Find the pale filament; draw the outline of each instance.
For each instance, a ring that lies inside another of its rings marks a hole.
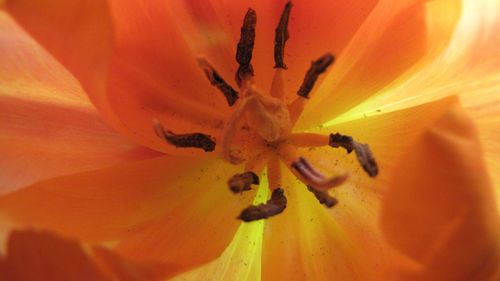
[[[279,158],[277,155],[273,155],[267,164],[267,174],[269,186],[270,189],[273,190],[281,186],[282,181],[281,168],[281,163]]]
[[[271,91],[270,89],[271,96],[282,101],[285,101],[285,99],[286,93],[285,95],[284,77],[285,69],[280,68],[276,68],[273,78],[271,86]]]
[[[292,144],[298,147],[316,147],[327,146],[329,142],[329,137],[328,135],[324,135],[312,133],[295,133],[290,136],[290,140]]]
[[[297,96],[289,105],[288,103],[288,107],[292,124],[292,126],[294,126],[303,112],[307,99],[303,97]]]
[[[345,173],[338,176],[329,177],[329,178],[325,176],[320,172],[315,169],[309,164],[305,158],[298,156],[297,148],[295,146],[288,144],[284,144],[280,146],[278,154],[280,158],[286,165],[292,173],[304,183],[313,187],[319,190],[327,190],[334,187],[338,186],[345,182],[349,178],[349,173]]]

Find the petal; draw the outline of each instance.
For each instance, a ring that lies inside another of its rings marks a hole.
[[[113,280],[97,266],[76,241],[62,239],[49,233],[40,233],[32,231],[13,231],[10,236],[7,247],[7,256],[3,259],[0,258],[0,276],[2,280],[20,281],[24,280],[37,281],[64,281],[69,280],[80,281],[93,280],[98,281]]]
[[[152,126],[152,118],[165,122],[173,132],[202,131],[214,134],[220,130],[221,121],[227,108],[223,97],[215,98],[216,90],[211,87],[196,63],[195,56],[190,50],[175,22],[171,5],[160,1],[144,3],[133,1],[94,1],[90,3],[83,1],[68,2],[11,0],[5,2],[9,12],[40,42],[76,76],[91,99],[109,123],[130,138],[150,147],[174,153],[193,153],[193,150],[176,150],[163,142],[155,135]]]
[[[68,73],[19,28],[6,14],[0,12],[0,105],[0,152],[2,156],[0,160],[0,193],[4,193],[40,180],[62,175],[109,166],[125,161],[137,160],[155,156],[153,152],[133,145],[109,129],[101,120],[74,78]]]
[[[5,3],[8,10],[37,40],[80,80],[86,90],[93,91],[103,91],[103,80],[106,76],[106,69],[111,46],[110,42],[111,27],[108,14],[108,10],[104,1],[75,1],[69,2],[65,1],[23,0],[12,0]]]
[[[481,147],[474,124],[461,108],[457,106],[449,111],[436,121],[399,160],[398,164],[392,172],[392,177],[382,205],[381,226],[389,242],[403,254],[423,265],[422,270],[415,272],[401,272],[405,275],[396,280],[492,280],[498,273],[498,265],[500,261],[500,247],[498,217],[491,185],[482,156]]]
[[[166,144],[154,134],[151,119],[159,119],[168,129],[178,133],[200,132],[219,137],[225,117],[229,112],[225,99],[215,88],[210,85],[196,61],[196,57],[201,54],[192,52],[191,41],[196,45],[195,38],[185,38],[182,28],[184,17],[177,18],[177,8],[183,5],[175,1],[143,1],[110,1],[114,31],[114,45],[110,71],[107,98],[113,111],[119,116],[122,123],[126,125],[125,131],[130,136],[144,144],[172,154],[195,153],[192,149],[178,150]]]
[[[92,249],[96,262],[110,274],[116,277],[117,280],[130,281],[145,281],[164,280],[174,274],[178,270],[177,267],[169,264],[154,262],[147,262],[138,263],[127,260],[112,251],[102,247],[93,247]]]
[[[488,103],[488,95],[478,100],[478,94],[483,90],[492,92],[497,91],[500,78],[499,74],[500,64],[500,59],[497,54],[497,47],[500,42],[500,3],[496,1],[484,1],[462,0],[462,13],[452,37],[449,43],[436,58],[422,68],[411,77],[397,83],[391,89],[382,92],[372,99],[368,100],[357,108],[358,111],[365,111],[387,105],[400,108],[433,100],[452,94],[460,94],[465,107]]]
[[[391,262],[383,246],[380,234],[374,224],[372,218],[376,213],[376,209],[369,209],[367,213],[357,205],[351,205],[355,201],[343,201],[331,210],[333,216],[319,203],[303,184],[295,180],[289,173],[285,173],[284,186],[288,200],[287,207],[283,213],[266,221],[262,258],[263,280],[376,280],[380,265]]]
[[[465,108],[469,109],[477,124],[485,151],[485,155],[491,175],[496,187],[500,186],[500,179],[497,172],[499,165],[498,156],[500,137],[496,132],[498,111],[498,94],[500,78],[497,70],[500,64],[496,52],[496,47],[500,38],[497,31],[499,24],[498,12],[500,9],[498,1],[479,2],[475,1],[463,1],[462,15],[449,45],[433,63],[429,63],[413,76],[408,79],[403,78],[396,82],[394,87],[383,91],[340,117],[338,119],[351,119],[368,115],[378,114],[377,111],[390,111],[407,108],[453,94],[458,94]],[[497,196],[500,200],[500,188],[495,188]]]
[[[202,266],[175,277],[172,281],[205,280],[229,280],[250,281],[261,280],[261,258],[263,235],[265,220],[262,220],[251,223],[245,223],[241,224],[232,241],[221,255],[215,260]],[[259,189],[253,204],[259,204],[266,201],[269,193],[267,179],[264,177],[261,182]]]
[[[335,65],[331,68],[330,73],[311,101],[298,125],[307,128],[330,120],[341,113],[345,112],[390,84],[398,77],[406,77],[417,68],[417,63],[423,64],[434,58],[442,51],[450,37],[459,14],[461,4],[453,0],[443,3],[416,0],[402,1],[385,0],[380,2],[360,28],[350,43],[340,55]]]
[[[106,90],[107,76],[111,51],[111,37],[112,31],[108,8],[105,1],[75,1],[69,2],[65,1],[27,0],[8,0],[4,2],[8,11],[36,40],[62,63],[79,81],[87,93],[99,93],[91,96],[94,103],[111,122],[118,123],[115,115],[109,110],[103,94]]]
[[[500,165],[499,152],[500,136],[497,132],[500,100],[500,95],[496,94],[500,91],[500,60],[497,54],[497,47],[500,41],[499,29],[500,25],[500,3],[496,1],[467,1],[463,0],[463,13],[449,44],[439,57],[408,79],[399,81],[393,88],[384,91],[343,115],[351,118],[355,115],[371,114],[378,110],[395,110],[413,106],[455,94],[459,96],[463,105],[476,121],[488,166],[492,177],[497,195],[500,200],[500,178],[498,172]]]
[[[159,158],[124,164],[110,168],[58,178],[36,184],[0,198],[0,211],[3,221],[46,228],[88,242],[111,242],[120,253],[139,261],[155,261],[168,262],[181,268],[185,268],[204,263],[218,256],[231,240],[240,222],[235,218],[242,208],[250,203],[252,193],[236,196],[228,191],[226,180],[238,171],[237,167],[226,164],[222,161],[165,156]]]
[[[162,280],[172,272],[172,268],[164,264],[154,267],[148,264],[142,264],[132,263],[104,248],[94,248],[94,257],[75,241],[57,236],[49,232],[39,232],[31,230],[17,230],[11,232],[7,244],[7,253],[5,258],[0,257],[0,276],[2,280],[19,281],[28,280],[32,281],[85,280],[116,280],[131,281]]]

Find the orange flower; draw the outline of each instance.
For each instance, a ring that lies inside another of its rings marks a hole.
[[[499,261],[498,214],[491,188],[500,184],[498,173],[498,119],[500,59],[497,54],[500,1],[423,1],[411,0],[294,1],[288,25],[285,1],[80,1],[6,0],[7,13],[0,14],[0,104],[1,150],[0,200],[1,228],[35,227],[76,239],[93,250],[85,251],[74,243],[42,232],[16,232],[9,238],[7,258],[0,260],[0,273],[11,278],[61,279],[79,272],[123,280],[145,280],[171,276],[191,269],[178,279],[221,280],[495,280]],[[45,244],[57,249],[42,269],[33,259],[44,258]],[[479,142],[474,126],[457,104],[459,100],[476,121],[481,138]],[[26,271],[40,272],[34,276],[22,275],[21,256],[27,256]],[[13,22],[12,17],[46,50],[42,49]],[[57,278],[57,259],[64,269]],[[236,75],[238,87],[229,81]],[[268,201],[268,205],[246,207]],[[334,192],[325,191],[340,184]]]

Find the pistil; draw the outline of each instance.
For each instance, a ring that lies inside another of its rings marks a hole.
[[[288,24],[293,3],[289,2],[285,5],[275,32],[275,44],[274,48],[275,72],[269,94],[259,90],[253,82],[254,70],[251,62],[255,39],[255,29],[257,21],[256,11],[248,9],[242,24],[240,39],[237,46],[236,59],[239,66],[235,76],[239,89],[239,93],[226,82],[205,57],[201,56],[197,60],[211,85],[216,87],[224,96],[229,106],[232,106],[232,114],[225,122],[221,141],[219,146],[222,159],[234,165],[245,163],[245,170],[231,177],[228,181],[228,188],[235,193],[247,192],[260,183],[259,174],[267,166],[269,187],[272,191],[271,198],[264,204],[249,206],[243,210],[238,218],[246,222],[268,218],[281,213],[286,209],[287,201],[282,184],[281,165],[283,164],[301,181],[320,203],[329,209],[337,204],[337,200],[329,194],[330,190],[343,184],[349,178],[349,173],[327,176],[314,167],[313,163],[298,153],[298,147],[319,146],[327,146],[346,149],[347,153],[354,151],[360,164],[370,177],[375,177],[378,173],[378,167],[372,152],[367,144],[357,142],[351,137],[337,133],[326,136],[308,133],[292,133],[292,127],[301,115],[306,102],[310,97],[320,75],[326,72],[335,59],[333,55],[328,53],[312,62],[297,93],[296,99],[287,105],[285,99],[285,71],[287,67],[285,63],[285,43],[289,39]],[[215,150],[215,141],[211,136],[200,133],[176,134],[163,128],[159,122],[154,122],[154,129],[157,135],[168,143],[179,148],[187,147],[200,148],[206,151]]]

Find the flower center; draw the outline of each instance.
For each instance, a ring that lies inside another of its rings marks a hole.
[[[347,180],[349,174],[344,174],[328,177],[319,172],[310,162],[298,153],[298,148],[316,146],[343,147],[349,154],[354,150],[360,164],[370,177],[378,175],[378,166],[368,145],[356,142],[352,137],[339,134],[322,135],[307,133],[292,133],[293,126],[300,115],[318,78],[334,61],[333,55],[327,54],[312,62],[297,93],[296,99],[288,105],[285,101],[284,76],[287,67],[284,61],[284,52],[285,44],[289,37],[288,23],[292,5],[289,1],[285,6],[276,29],[274,54],[275,64],[275,72],[270,93],[263,93],[253,82],[254,70],[251,62],[254,44],[257,16],[254,10],[248,9],[243,21],[240,40],[237,47],[236,60],[239,65],[235,78],[239,88],[239,92],[223,79],[205,57],[199,57],[198,62],[211,84],[220,90],[229,105],[235,109],[225,124],[222,139],[219,145],[222,158],[232,164],[245,164],[245,171],[230,178],[227,183],[231,191],[237,193],[249,190],[260,182],[258,174],[266,167],[269,187],[272,191],[271,197],[266,203],[245,208],[238,217],[245,222],[267,218],[283,212],[286,207],[287,201],[282,188],[280,162],[284,163],[292,173],[306,185],[308,190],[312,192],[319,202],[329,208],[333,207],[338,201],[329,194],[330,189],[338,186]],[[154,122],[154,128],[157,135],[176,147],[189,147],[200,148],[206,151],[213,151],[216,145],[215,140],[210,136],[201,133],[177,134],[164,129],[160,122]]]

